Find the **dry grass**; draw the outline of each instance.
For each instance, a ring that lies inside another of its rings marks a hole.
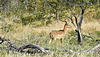
[[[93,22],[83,23],[82,28],[82,32],[85,33],[91,33],[96,31],[100,31],[100,22],[98,21],[91,21]]]
[[[19,24],[13,22],[10,20],[9,22],[9,19],[12,19],[10,18],[6,18],[5,21],[7,24],[13,24],[14,26],[14,32],[11,32],[7,33],[3,32],[3,36],[7,36],[8,38],[8,34],[10,38],[17,38],[15,37],[22,38],[26,36],[24,35],[29,35],[35,32],[37,32],[36,36],[37,35],[39,34],[37,33],[41,33],[43,31],[47,33],[48,35],[50,31],[55,30],[59,30],[63,29],[64,23],[65,22],[57,21],[53,21],[52,24],[47,25],[49,26],[42,26],[37,28],[33,27],[36,25],[32,24],[34,25],[31,25],[23,26],[21,23]],[[84,19],[82,25],[82,33],[87,33],[85,34],[90,33],[91,33],[95,31],[100,31],[100,21],[93,18],[93,14],[98,11],[95,10],[97,9],[93,9],[96,7],[92,6],[90,8],[86,10],[84,17]],[[67,19],[67,20],[70,26],[71,24],[72,28],[70,29],[68,29],[68,31],[75,30],[74,26],[72,25],[70,20]],[[41,21],[37,22],[35,22],[35,24],[40,25],[41,25]],[[1,21],[0,24],[1,24],[5,23]],[[2,32],[1,29],[0,32]]]
[[[28,25],[24,26],[20,23],[21,24],[15,23],[13,22],[8,20],[8,18],[5,18],[5,23],[10,24],[13,24],[13,29],[15,30],[11,31],[10,30],[7,34],[5,31],[2,32],[1,28],[0,31],[1,32],[0,35],[7,38],[12,39],[10,40],[16,39],[22,41],[25,39],[28,39],[28,36],[34,36],[34,39],[33,37],[32,40],[29,40],[28,43],[30,43],[30,41],[34,40],[35,37],[36,38],[38,36],[42,35],[42,39],[41,37],[42,40],[39,40],[41,45],[41,46],[45,47],[46,45],[48,46],[47,42],[44,46],[44,44],[48,37],[49,33],[53,30],[59,30],[63,29],[65,23],[60,21],[52,21],[52,23],[47,26],[43,26],[39,27],[35,28],[37,27],[33,27],[36,25]],[[94,7],[90,7],[92,8],[86,10],[86,12],[84,16],[84,19],[82,25],[82,34],[84,34],[88,35],[90,33],[94,33],[96,31],[100,31],[100,20],[98,20],[92,17],[93,15],[96,11],[95,9],[94,11]],[[0,57],[42,57],[40,56],[45,57],[55,57],[57,53],[58,56],[65,57],[65,56],[68,57],[81,57],[79,56],[84,57],[99,57],[99,55],[92,53],[90,55],[86,54],[81,54],[77,55],[73,54],[69,55],[71,54],[64,53],[62,52],[58,54],[57,52],[59,51],[55,51],[56,52],[52,55],[45,55],[37,54],[35,55],[16,53],[15,54],[11,53],[8,54],[4,51],[0,53]],[[66,46],[71,46],[72,49],[77,48],[75,49],[80,48],[73,45],[73,47],[70,45],[69,44],[67,37],[65,40],[67,39],[62,47],[67,48],[65,47],[69,48]],[[72,28],[69,28],[68,31],[69,32],[76,30],[75,29],[74,27],[69,20],[67,20],[70,26],[71,24]],[[57,44],[56,47],[57,48],[61,48],[61,47],[60,45],[62,44]],[[40,25],[41,25],[41,22],[39,21],[37,22],[34,23]],[[0,19],[0,25],[4,24],[4,21],[3,23]],[[88,47],[90,48],[86,47],[85,46],[83,50],[86,48],[87,49],[91,48],[90,47],[90,46]],[[53,48],[52,47],[54,46],[50,46],[50,47],[54,52]],[[0,28],[3,27],[1,26],[0,26]],[[75,37],[72,38],[75,39]],[[66,33],[68,34],[70,33]]]

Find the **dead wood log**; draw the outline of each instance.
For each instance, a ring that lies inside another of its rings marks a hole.
[[[8,41],[9,46],[8,46],[10,50],[17,51],[23,53],[23,52],[26,53],[31,53],[29,54],[38,53],[48,54],[52,54],[52,52],[51,51],[44,48],[38,45],[34,44],[28,44],[21,47],[16,46],[13,42],[8,39],[4,38],[0,36],[0,40],[1,40],[0,44],[1,44],[6,41],[7,43]],[[31,50],[24,51],[26,50],[24,49],[28,49],[31,48]]]
[[[34,44],[27,44],[29,45],[25,45],[19,48],[20,53],[21,52],[32,53],[41,53],[48,54],[52,54],[52,52],[48,50],[47,50],[44,48],[38,45]],[[23,50],[28,48],[36,49],[33,51],[28,51],[30,50],[26,51]]]
[[[94,47],[90,49],[83,51],[74,51],[70,49],[63,49],[63,51],[73,53],[77,53],[75,54],[80,53],[87,53],[88,54],[95,51],[98,52],[100,52],[99,48],[100,50],[100,44],[99,44]]]

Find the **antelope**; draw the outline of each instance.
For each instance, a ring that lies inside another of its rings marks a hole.
[[[61,40],[61,43],[63,43],[64,37],[66,33],[67,29],[68,28],[72,27],[66,23],[68,22],[60,19],[59,18],[60,21],[65,22],[64,29],[62,30],[54,30],[49,33],[49,34],[51,39],[50,40],[49,43],[50,45],[51,41],[52,38],[52,40],[54,44],[57,38]]]

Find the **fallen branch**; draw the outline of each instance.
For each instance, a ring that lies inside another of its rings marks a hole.
[[[93,39],[91,36],[85,35],[82,34],[83,38],[87,37]]]
[[[96,49],[100,49],[100,44],[99,44],[94,47],[86,51],[88,53],[95,51]],[[100,53],[100,50],[98,50],[99,51]]]
[[[4,38],[3,39],[0,35],[0,39],[2,42],[0,44],[1,44],[6,41],[7,43],[8,41],[9,46],[8,46],[10,50],[17,51],[23,53],[23,52],[26,53],[31,53],[31,54],[35,53],[39,53],[48,54],[52,54],[52,52],[38,45],[34,44],[28,44],[21,47],[16,46],[13,42],[8,39]],[[29,49],[27,48],[31,48],[31,50],[26,50],[24,49]]]
[[[11,41],[9,39],[3,38],[0,36],[0,40],[1,40],[0,44],[1,44],[6,41],[7,43],[8,41],[9,46],[7,46],[11,49],[9,50],[17,51],[21,53],[27,53],[32,54],[39,53],[48,54],[52,54],[54,52],[51,52],[48,48],[44,48],[38,45],[34,44],[29,44],[19,47],[17,46]],[[80,53],[88,53],[89,55],[89,53],[94,51],[99,52],[100,52],[99,48],[100,50],[100,44],[99,44],[94,47],[90,49],[83,51],[79,52],[81,51],[74,51],[70,49],[63,49],[63,51],[73,53],[77,53],[75,54]],[[3,48],[1,47],[0,47],[1,50]]]
[[[63,51],[73,53],[87,53],[88,54],[94,51],[99,50],[96,52],[100,52],[100,50],[97,49],[100,49],[100,44],[99,44],[94,47],[90,49],[83,51],[74,51],[70,49],[63,49]]]
[[[82,34],[83,38],[87,37],[88,38],[95,39],[93,37],[86,35]],[[68,39],[70,39],[70,37],[74,36],[74,37],[78,35],[75,33],[74,34],[69,36]],[[100,41],[100,39],[98,40],[95,41]]]

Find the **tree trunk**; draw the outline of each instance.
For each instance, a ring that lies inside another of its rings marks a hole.
[[[82,37],[80,28],[76,29],[78,30],[75,30],[77,33],[78,44],[81,45],[82,45]]]
[[[100,2],[99,3],[100,0],[97,0],[97,3],[99,6]]]
[[[56,19],[59,20],[59,14],[57,8],[56,11]]]
[[[43,5],[43,11],[45,14],[45,0],[44,0]]]
[[[35,9],[34,7],[36,13],[37,11],[37,2],[35,0],[34,6],[35,4]]]

